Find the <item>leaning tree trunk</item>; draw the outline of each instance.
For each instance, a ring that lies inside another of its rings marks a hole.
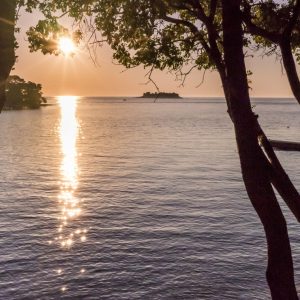
[[[0,3],[0,113],[4,105],[6,97],[5,96],[5,89],[6,81],[15,62],[15,50],[14,52],[15,44],[15,39],[14,35],[15,27],[16,2],[17,0],[1,0]]]
[[[298,299],[294,281],[294,277],[293,264],[289,239],[285,220],[273,190],[271,183],[271,176],[268,163],[258,142],[257,127],[257,120],[251,109],[243,50],[243,40],[242,23],[239,6],[241,1],[235,0],[222,0],[223,12],[224,52],[229,94],[229,100],[231,107],[231,115],[235,128],[236,138],[240,159],[243,178],[248,195],[264,227],[268,248],[268,256],[267,279],[271,291],[272,299],[279,300]]]
[[[285,69],[292,92],[299,104],[300,104],[300,81],[297,72],[296,65],[294,59],[290,42],[290,37],[287,37],[287,39],[284,35],[279,44],[280,46],[282,57],[283,64]]]
[[[288,20],[287,24],[282,33],[279,41],[279,45],[281,50],[283,62],[292,91],[295,97],[300,105],[300,83],[296,68],[296,67],[292,51],[291,41],[293,32],[296,28],[297,23],[299,19],[300,11],[300,0],[290,1],[293,2],[291,14]]]

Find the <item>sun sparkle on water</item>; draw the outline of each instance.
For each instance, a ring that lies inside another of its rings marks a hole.
[[[60,122],[58,131],[60,139],[61,162],[60,169],[60,191],[57,196],[58,204],[58,224],[55,236],[52,240],[48,241],[48,245],[55,245],[62,249],[62,251],[70,251],[75,243],[82,243],[86,242],[88,229],[82,226],[79,219],[82,213],[81,202],[83,201],[78,197],[77,192],[79,179],[78,162],[77,142],[79,133],[79,123],[77,117],[77,104],[79,97],[75,96],[59,96],[57,99],[60,109]],[[67,272],[60,266],[56,266],[55,271],[57,276],[61,277],[62,281],[67,276]],[[64,285],[60,288],[62,292],[68,292],[69,290],[68,285]],[[86,273],[85,269],[81,268],[80,274]]]
[[[78,97],[74,96],[60,96],[58,99],[61,111],[60,134],[62,158],[61,169],[61,191],[58,197],[61,213],[60,218],[61,222],[58,228],[58,233],[61,233],[58,237],[60,244],[63,248],[70,248],[75,241],[74,238],[74,233],[67,229],[68,222],[74,222],[73,220],[81,215],[80,201],[75,194],[77,189],[78,183],[77,149],[76,145],[79,131],[79,126],[76,114],[77,110],[77,103]],[[79,235],[78,240],[81,241],[85,241],[86,237],[81,238]],[[78,229],[81,233],[81,229]]]

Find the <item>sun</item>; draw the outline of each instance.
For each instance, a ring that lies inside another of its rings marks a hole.
[[[58,43],[59,49],[62,53],[66,55],[70,55],[74,53],[76,51],[76,47],[72,39],[68,37],[61,37]]]

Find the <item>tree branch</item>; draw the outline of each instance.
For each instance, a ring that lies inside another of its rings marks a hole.
[[[293,94],[300,105],[300,81],[298,75],[296,66],[293,55],[291,46],[290,39],[289,37],[283,38],[280,43],[280,46],[283,64],[286,71],[290,86],[293,93]]]
[[[210,8],[209,19],[212,23],[213,22],[216,12],[217,8],[218,0],[211,0],[210,4]]]
[[[173,17],[167,16],[165,13],[162,17],[162,19],[168,22],[179,25],[182,25],[189,28],[192,33],[197,35],[199,33],[198,29],[195,25],[190,22],[186,20],[178,19]]]
[[[280,35],[277,33],[268,31],[258,26],[252,22],[251,7],[247,1],[243,1],[243,5],[244,9],[242,12],[242,19],[245,24],[246,25],[249,32],[250,33],[254,35],[260,36],[269,40],[274,43],[278,43],[280,38]]]

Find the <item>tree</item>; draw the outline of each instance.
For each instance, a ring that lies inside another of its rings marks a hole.
[[[20,109],[24,108],[35,109],[39,108],[42,102],[46,103],[46,99],[42,95],[42,88],[41,84],[37,84],[32,82],[27,82],[23,79],[18,76],[14,75],[9,77],[7,82],[6,89],[6,97],[7,99],[5,103],[4,108],[9,109]]]
[[[230,117],[234,125],[243,178],[248,195],[264,227],[268,246],[268,259],[267,278],[273,299],[298,299],[294,282],[293,263],[286,223],[275,195],[273,187],[278,191],[295,216],[300,222],[300,196],[282,167],[251,108],[243,49],[256,41],[264,46],[263,42],[248,37],[243,30],[243,21],[247,26],[247,31],[254,35],[249,22],[249,6],[251,23],[253,16],[259,18],[259,13],[252,9],[258,3],[270,3],[274,1],[206,0],[201,1],[195,0],[117,0],[113,2],[107,0],[45,1],[21,1],[31,9],[36,7],[45,13],[46,20],[37,27],[29,29],[29,38],[34,50],[41,48],[44,53],[52,53],[56,50],[48,46],[53,38],[48,29],[50,22],[56,21],[55,12],[72,17],[80,25],[87,24],[86,19],[91,18],[94,32],[99,30],[114,52],[113,57],[127,67],[134,67],[141,64],[150,68],[150,74],[155,69],[170,69],[181,73],[185,65],[202,70],[212,69],[218,71],[221,79]],[[284,1],[293,12],[291,25],[294,29],[298,23],[298,0],[294,6],[293,1]],[[291,46],[298,35],[292,31],[288,39]],[[266,19],[273,14],[266,11]],[[291,62],[287,61],[287,67],[291,66]]]
[[[51,1],[27,0],[1,0],[0,3],[0,114],[4,106],[6,99],[6,94],[5,90],[7,81],[10,73],[16,61],[15,50],[18,46],[15,37],[15,32],[19,30],[16,26],[16,22],[18,17],[18,12],[21,7],[25,8],[30,14],[37,5],[41,5],[40,9],[45,13],[46,11],[46,5],[51,3]],[[52,40],[45,47],[47,50],[43,53],[47,53],[50,49],[53,53],[55,50],[58,55],[57,46],[58,42],[54,38],[59,34],[66,34],[66,29],[62,26],[61,26],[48,14],[49,19],[45,22],[40,22],[40,29],[44,30],[43,34],[52,34]],[[74,36],[74,40],[81,38],[75,32]],[[37,37],[35,37],[34,41],[37,41]],[[51,29],[51,32],[48,30]]]
[[[0,3],[0,113],[4,105],[6,98],[5,91],[6,81],[15,62],[15,36],[14,38],[15,27],[17,0],[1,0]]]
[[[275,1],[265,1],[257,2],[252,0],[250,1],[242,1],[243,11],[243,20],[247,27],[247,31],[253,35],[255,40],[258,44],[258,46],[268,50],[268,55],[276,53],[277,49],[279,48],[285,70],[293,93],[300,105],[300,81],[297,72],[293,54],[295,55],[299,64],[300,62],[300,53],[299,49],[300,41],[300,0],[290,1],[286,1],[279,3]]]
[[[223,12],[224,54],[224,58],[227,70],[230,103],[232,104],[232,114],[241,163],[242,172],[246,188],[250,199],[261,220],[265,230],[268,247],[268,261],[267,278],[273,299],[298,299],[293,277],[293,265],[287,230],[284,217],[278,203],[271,184],[273,175],[267,160],[258,143],[258,134],[257,130],[258,122],[251,110],[248,89],[244,59],[243,46],[242,20],[238,1],[230,0],[222,0]],[[235,18],[231,17],[234,12]]]

